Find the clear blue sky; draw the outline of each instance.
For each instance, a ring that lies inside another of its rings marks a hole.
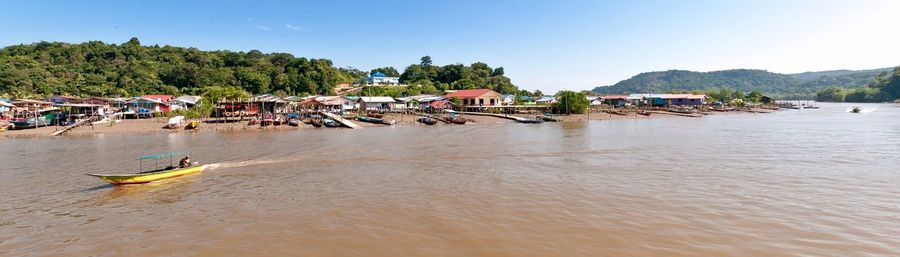
[[[598,85],[608,85],[645,71],[680,69],[704,71],[739,68],[752,68],[784,73],[834,69],[865,69],[900,65],[900,32],[900,1],[576,1],[467,1],[160,1],[0,1],[0,46],[43,41],[82,42],[92,40],[120,43],[137,36],[143,44],[191,46],[206,50],[225,49],[239,51],[287,52],[299,56],[330,59],[339,67],[351,66],[365,70],[390,65],[400,70],[429,54],[437,64],[485,62],[494,67],[503,66],[514,83],[523,88],[551,92],[563,89],[589,89]]]

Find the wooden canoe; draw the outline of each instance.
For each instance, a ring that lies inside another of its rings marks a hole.
[[[107,182],[115,185],[132,184],[139,184],[186,175],[200,172],[203,168],[203,165],[196,165],[191,167],[176,169],[145,173],[129,174],[85,174],[87,175],[97,177]]]

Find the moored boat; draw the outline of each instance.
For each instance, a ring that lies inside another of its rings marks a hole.
[[[418,122],[428,125],[434,125],[437,123],[437,119],[436,119],[432,117],[424,116],[417,119]]]
[[[556,115],[554,115],[549,113],[545,113],[542,117],[541,115],[541,119],[546,122],[557,122],[560,120],[554,116]]]
[[[332,119],[328,118],[325,119],[324,118],[322,122],[324,126],[329,127],[339,127],[341,126],[340,123],[339,123]]]
[[[527,119],[519,120],[520,123],[533,124],[538,124],[543,123],[543,120],[541,119],[536,118],[534,119]]]
[[[466,124],[468,120],[464,118],[457,116],[452,116],[448,119],[451,123],[455,124],[459,124],[462,125]]]
[[[185,125],[185,130],[194,130],[199,129],[199,121],[192,121],[188,122],[186,126]]]
[[[139,184],[191,174],[199,172],[203,170],[203,166],[196,162],[192,163],[185,153],[164,153],[153,155],[143,156],[139,158],[140,168],[138,173],[124,174],[85,174],[87,175],[97,177],[104,181],[115,185],[132,184]],[[144,171],[143,163],[148,160],[154,160],[156,164],[151,169]],[[174,157],[186,156],[180,162],[178,166],[174,166]],[[160,167],[160,160],[166,159],[167,157],[170,161],[168,166]]]

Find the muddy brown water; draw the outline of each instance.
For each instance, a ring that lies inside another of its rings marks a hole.
[[[868,105],[878,110],[862,114],[848,114],[845,104],[822,104],[822,109],[759,114],[660,119],[551,123],[539,125],[511,124],[474,124],[459,126],[274,131],[270,133],[122,134],[46,138],[0,138],[0,256],[139,256],[178,255],[201,256],[244,255],[373,256],[900,256],[900,109],[894,105]],[[190,151],[194,159],[212,165],[200,174],[145,185],[111,187],[84,172],[128,172],[137,170],[136,156],[167,151]]]

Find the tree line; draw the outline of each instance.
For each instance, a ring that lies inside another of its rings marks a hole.
[[[142,45],[136,37],[120,45],[94,41],[77,44],[54,42],[43,42],[10,46],[0,49],[0,97],[17,98],[45,97],[53,95],[123,97],[147,94],[161,94],[222,95],[218,91],[243,91],[250,94],[271,93],[278,95],[332,95],[337,84],[363,82],[370,73],[381,72],[388,76],[397,76],[406,87],[370,89],[362,90],[360,94],[389,93],[393,96],[403,96],[421,93],[439,93],[449,89],[489,88],[502,93],[520,93],[519,89],[505,75],[502,67],[493,68],[484,63],[477,62],[470,65],[454,64],[442,66],[433,65],[429,56],[423,57],[420,63],[408,66],[402,73],[391,67],[380,68],[367,72],[352,67],[338,68],[328,59],[296,57],[288,53],[263,53],[257,50],[245,52],[221,51],[205,51],[194,48],[152,45]]]
[[[816,100],[826,102],[880,102],[893,101],[900,98],[900,67],[896,67],[892,72],[879,74],[872,83],[865,87],[853,88],[847,88],[836,86],[832,86],[818,91],[816,95]]]

